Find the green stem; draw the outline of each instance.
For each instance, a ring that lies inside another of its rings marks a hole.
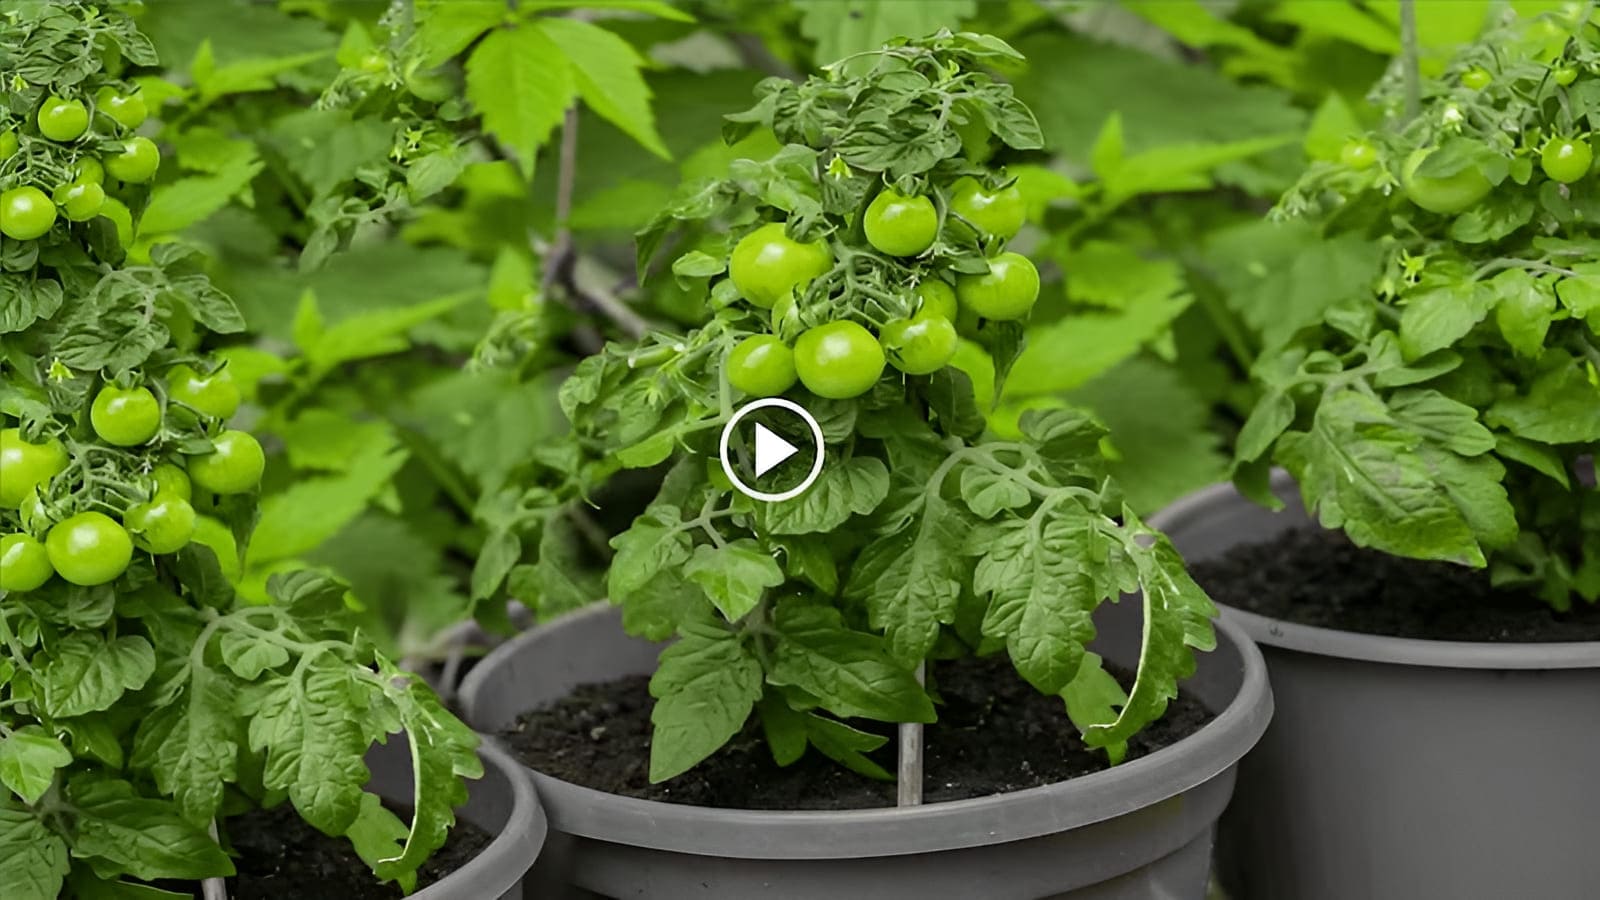
[[[1409,124],[1421,113],[1421,81],[1419,44],[1415,5],[1415,0],[1399,0],[1402,59],[1405,99],[1405,123]]]

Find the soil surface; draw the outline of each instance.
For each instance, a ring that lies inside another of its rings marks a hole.
[[[376,883],[370,868],[356,854],[346,839],[328,837],[304,822],[287,802],[271,810],[259,810],[227,820],[226,826],[239,874],[226,880],[229,900],[398,900],[405,895],[396,885]],[[447,842],[419,871],[418,889],[441,879],[476,857],[491,841],[493,836],[458,818]]]
[[[1416,561],[1354,546],[1341,534],[1310,527],[1287,531],[1271,541],[1237,546],[1221,557],[1191,565],[1193,577],[1218,603],[1295,623],[1360,633],[1423,639],[1486,642],[1563,642],[1600,640],[1600,607],[1581,605],[1570,613],[1557,613],[1530,593],[1494,590],[1486,571],[1445,563]]]
[[[647,781],[653,699],[647,694],[648,677],[638,676],[581,687],[560,702],[528,714],[503,734],[515,754],[531,767],[566,781],[620,795],[706,807],[777,810],[838,810],[894,806],[895,786],[850,772],[812,747],[797,763],[778,768],[755,721],[715,755],[683,775],[656,786]],[[940,698],[939,721],[925,728],[925,802],[938,802],[970,798],[1042,786],[1107,769],[1104,753],[1085,747],[1058,698],[1042,696],[1015,674],[1003,653],[995,657],[933,664],[934,685]],[[1143,756],[1194,733],[1215,716],[1190,694],[1182,692],[1162,717],[1132,741],[1128,758]],[[869,755],[887,771],[895,771],[894,742]],[[891,736],[893,726],[852,720],[853,726]],[[1131,673],[1112,671],[1127,686]]]

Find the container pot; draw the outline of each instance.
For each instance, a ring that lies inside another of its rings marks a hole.
[[[1229,800],[1238,759],[1257,741],[1271,715],[1272,701],[1258,651],[1232,626],[1222,625],[1216,651],[1202,655],[1197,674],[1184,685],[1219,716],[1179,743],[1105,772],[1030,790],[919,807],[842,811],[748,811],[679,805],[608,794],[533,772],[535,784],[551,820],[551,840],[534,873],[539,897],[764,898],[1065,898],[1076,900],[1201,900],[1206,894],[1216,820]],[[600,604],[555,621],[500,647],[470,672],[461,699],[469,721],[486,732],[503,729],[527,711],[562,698],[578,685],[653,672],[661,646],[625,636],[617,610]],[[1103,611],[1098,651],[1124,666],[1136,661],[1141,630],[1139,606],[1126,601]]]
[[[468,801],[457,810],[458,821],[467,821],[495,837],[472,861],[436,882],[410,895],[413,900],[520,900],[524,895],[524,879],[544,845],[548,824],[526,770],[501,749],[486,741],[479,751],[484,767],[483,778],[468,782]],[[397,734],[387,744],[374,746],[365,757],[371,773],[369,789],[390,802],[409,807],[413,802],[412,767],[408,744]]]
[[[1587,900],[1600,896],[1600,854],[1593,849],[1600,804],[1594,754],[1600,745],[1600,642],[1516,644],[1415,640],[1308,627],[1224,607],[1223,620],[1241,628],[1263,648],[1278,709],[1264,739],[1239,768],[1237,796],[1221,823],[1218,873],[1234,900]],[[1151,519],[1192,563],[1310,521],[1287,474],[1279,473],[1273,487],[1289,506],[1276,514],[1245,500],[1228,484],[1201,491]]]

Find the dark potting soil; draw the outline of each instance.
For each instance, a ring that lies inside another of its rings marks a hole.
[[[1266,542],[1240,545],[1219,557],[1190,565],[1192,576],[1219,603],[1274,618],[1305,625],[1369,634],[1423,639],[1486,642],[1559,642],[1600,640],[1600,608],[1584,605],[1568,613],[1557,613],[1531,593],[1493,589],[1486,571],[1453,564],[1406,559],[1352,545],[1341,533],[1312,528],[1289,530]]]
[[[502,735],[525,764],[556,778],[618,795],[707,807],[779,810],[838,810],[894,806],[895,786],[850,772],[813,748],[790,767],[777,767],[758,725],[753,723],[715,755],[688,772],[657,786],[648,781],[652,706],[647,676],[636,676],[580,687],[558,703],[527,714]],[[1107,769],[1105,754],[1085,747],[1058,698],[1043,696],[1017,676],[1004,656],[935,663],[933,673],[940,700],[937,723],[925,727],[925,802],[950,801],[1038,787]],[[1152,753],[1197,731],[1215,715],[1188,693],[1181,693],[1163,716],[1130,742],[1129,759]],[[895,771],[893,740],[870,756],[887,771]],[[892,737],[893,726],[852,720],[854,726]],[[1131,673],[1111,670],[1127,686]]]
[[[271,810],[258,810],[227,820],[227,833],[235,854],[236,876],[226,879],[229,900],[396,900],[405,896],[396,885],[376,882],[370,869],[343,838],[330,838],[304,822],[287,802]],[[436,852],[419,872],[417,888],[425,887],[464,866],[490,843],[493,836],[459,818],[445,845]]]

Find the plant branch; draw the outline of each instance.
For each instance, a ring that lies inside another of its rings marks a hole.
[[[1405,101],[1404,122],[1409,123],[1419,115],[1421,110],[1421,84],[1419,42],[1416,19],[1415,0],[1399,0],[1401,41],[1402,45],[1402,73],[1404,81]]]
[[[225,883],[223,877],[213,877],[202,880],[202,892],[203,900],[228,900]],[[219,832],[216,820],[214,818],[209,824],[209,833],[213,841],[219,841]]]
[[[650,324],[610,291],[579,286],[576,279],[577,255],[570,224],[570,219],[576,183],[578,159],[578,106],[572,105],[565,114],[559,151],[555,217],[556,233],[548,248],[540,286],[542,295],[549,296],[558,285],[578,306],[591,309],[603,315],[628,337],[638,339],[650,330]],[[590,352],[599,351],[604,339],[587,326],[579,325],[573,337]]]

